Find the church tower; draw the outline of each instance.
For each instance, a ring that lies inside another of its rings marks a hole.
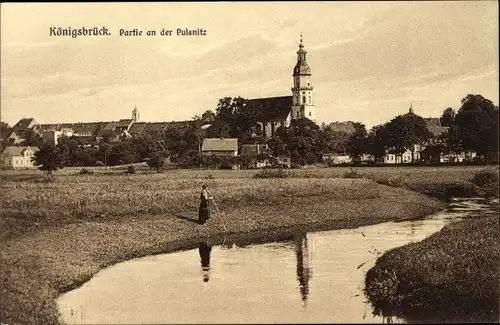
[[[132,112],[132,119],[134,122],[138,122],[140,121],[139,112],[135,106],[134,109]]]
[[[306,61],[306,51],[304,50],[304,46],[302,42],[302,36],[301,34],[299,49],[297,52],[297,62],[294,68],[293,74],[294,84],[292,88],[291,87],[293,98],[292,115],[292,119],[307,118],[315,122],[315,107],[313,103],[313,88],[311,80],[311,70]]]

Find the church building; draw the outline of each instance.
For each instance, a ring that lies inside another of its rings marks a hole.
[[[261,121],[259,122],[257,127],[268,137],[272,137],[281,126],[285,127],[289,127],[293,119],[307,118],[315,122],[316,112],[313,100],[313,87],[311,77],[311,70],[306,60],[307,50],[305,52],[301,34],[299,49],[297,52],[297,62],[293,70],[293,86],[291,87],[292,95],[286,96],[250,99],[245,102],[247,108],[259,113]]]

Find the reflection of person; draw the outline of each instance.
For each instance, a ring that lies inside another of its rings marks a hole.
[[[210,256],[212,248],[207,242],[201,242],[199,245],[199,252],[201,260],[201,264],[203,273],[203,279],[204,283],[209,281],[210,261]]]
[[[207,189],[207,185],[202,185],[202,190],[200,196],[199,218],[199,223],[207,226],[207,222],[210,217],[209,199],[213,199],[209,196]]]

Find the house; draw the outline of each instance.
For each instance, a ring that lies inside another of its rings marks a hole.
[[[42,136],[43,141],[49,143],[53,145],[57,145],[59,140],[62,136],[70,137],[73,136],[73,129],[69,128],[62,128],[59,130],[53,130],[55,129],[47,130],[43,131]]]
[[[340,153],[327,153],[322,155],[322,162],[324,163],[328,163],[336,165],[337,164],[347,164],[352,162],[351,156]]]
[[[12,144],[20,144],[25,140],[24,136],[24,132],[23,132],[19,130],[15,131],[12,131],[8,137],[7,138],[7,143]]]
[[[225,157],[236,157],[238,154],[238,139],[232,138],[207,138],[203,140],[201,151],[203,155],[208,156],[213,155]]]
[[[40,149],[36,147],[17,147],[9,146],[4,149],[1,155],[1,163],[3,167],[16,168],[33,168],[34,166],[32,159],[37,151]]]

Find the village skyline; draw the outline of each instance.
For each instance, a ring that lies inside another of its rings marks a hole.
[[[120,11],[115,4],[2,4],[1,65],[1,120],[12,126],[23,117],[33,117],[40,123],[73,123],[129,119],[133,107],[140,109],[142,121],[181,121],[215,108],[219,99],[225,97],[255,98],[291,95],[292,73],[301,32],[312,73],[317,122],[358,121],[370,127],[387,121],[394,116],[405,113],[412,104],[416,114],[426,117],[439,117],[446,107],[460,108],[460,99],[471,93],[480,94],[498,104],[498,15],[495,1],[471,2],[276,3],[178,3],[140,4],[141,15],[136,15],[138,3],[120,4]],[[49,26],[106,26],[113,35],[108,37],[83,38],[49,36]],[[122,28],[149,30],[175,29],[180,26],[193,29],[205,28],[208,35],[192,36],[120,37],[118,31]],[[18,22],[21,14],[30,23],[20,26]]]

